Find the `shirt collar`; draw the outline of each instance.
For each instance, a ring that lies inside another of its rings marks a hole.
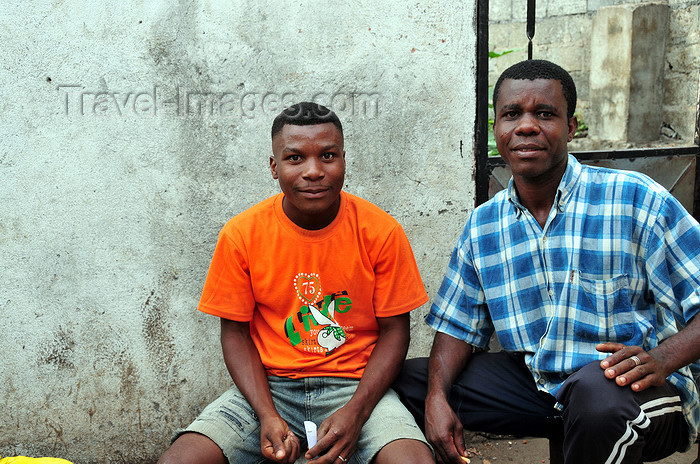
[[[568,159],[567,168],[558,187],[557,198],[557,202],[556,204],[560,212],[563,212],[566,204],[571,198],[574,188],[578,181],[583,169],[581,164],[573,155],[569,154]]]
[[[555,204],[559,212],[563,212],[566,204],[569,200],[579,177],[582,171],[582,166],[578,160],[572,155],[568,153],[567,167],[558,187],[555,200]],[[515,184],[512,177],[512,175],[508,185],[508,198],[515,208],[516,212],[517,219],[526,209],[519,200]]]

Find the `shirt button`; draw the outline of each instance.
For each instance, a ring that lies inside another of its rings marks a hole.
[[[554,293],[553,290],[549,290],[548,293],[550,297],[553,297]]]
[[[538,382],[540,385],[544,385],[545,384],[545,380],[541,378],[538,381]]]

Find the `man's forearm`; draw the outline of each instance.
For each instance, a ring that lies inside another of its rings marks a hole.
[[[346,406],[356,409],[360,418],[365,422],[376,405],[389,388],[399,373],[407,352],[410,339],[410,318],[409,313],[387,318],[379,318],[380,331],[377,342],[372,353],[369,358],[356,392]]]
[[[270,415],[278,415],[273,403],[266,374],[258,352],[250,336],[249,324],[221,318],[221,342],[225,364],[233,380],[237,387],[245,397],[258,416],[262,419]]]
[[[667,371],[667,375],[669,375],[677,370],[694,362],[700,358],[700,315],[696,315],[687,326],[671,337],[667,339],[657,347],[649,351],[649,354],[659,361],[663,365]]]
[[[227,320],[221,318],[221,340],[225,363],[237,387],[244,396],[257,415],[260,421],[260,441],[262,456],[269,461],[284,463],[290,463],[295,461],[300,455],[299,441],[277,410],[273,402],[265,370],[257,350],[250,336],[249,324]]]
[[[443,333],[437,332],[435,335],[430,355],[428,373],[428,397],[442,396],[446,399],[449,391],[454,381],[464,368],[471,356],[472,352],[472,348],[469,344]]]

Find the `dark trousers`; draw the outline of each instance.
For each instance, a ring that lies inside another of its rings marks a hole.
[[[602,464],[606,463],[633,464],[661,459],[686,448],[688,441],[688,428],[680,408],[680,401],[676,389],[669,383],[637,393],[626,387],[620,387],[604,376],[598,362],[589,364],[569,377],[557,393],[557,398],[538,389],[520,354],[500,352],[474,354],[465,369],[457,378],[450,392],[449,403],[462,422],[466,430],[509,435],[542,437],[563,441],[565,462],[569,464]],[[427,390],[428,358],[409,359],[393,386],[422,428],[424,424],[424,402]],[[561,405],[561,410],[554,408],[558,401]]]

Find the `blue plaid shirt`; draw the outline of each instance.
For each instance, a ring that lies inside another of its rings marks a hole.
[[[513,181],[492,199],[472,212],[452,254],[446,274],[426,320],[431,327],[480,348],[486,347],[494,329],[504,350],[526,353],[525,360],[540,390],[555,394],[567,376],[587,364],[608,356],[594,349],[599,342],[617,342],[651,349],[677,332],[679,323],[683,327],[700,311],[700,226],[667,190],[642,174],[581,165],[571,154],[544,229],[519,201]],[[668,378],[678,389],[691,432],[690,443],[695,440],[700,416],[698,390],[689,368],[685,367]]]

